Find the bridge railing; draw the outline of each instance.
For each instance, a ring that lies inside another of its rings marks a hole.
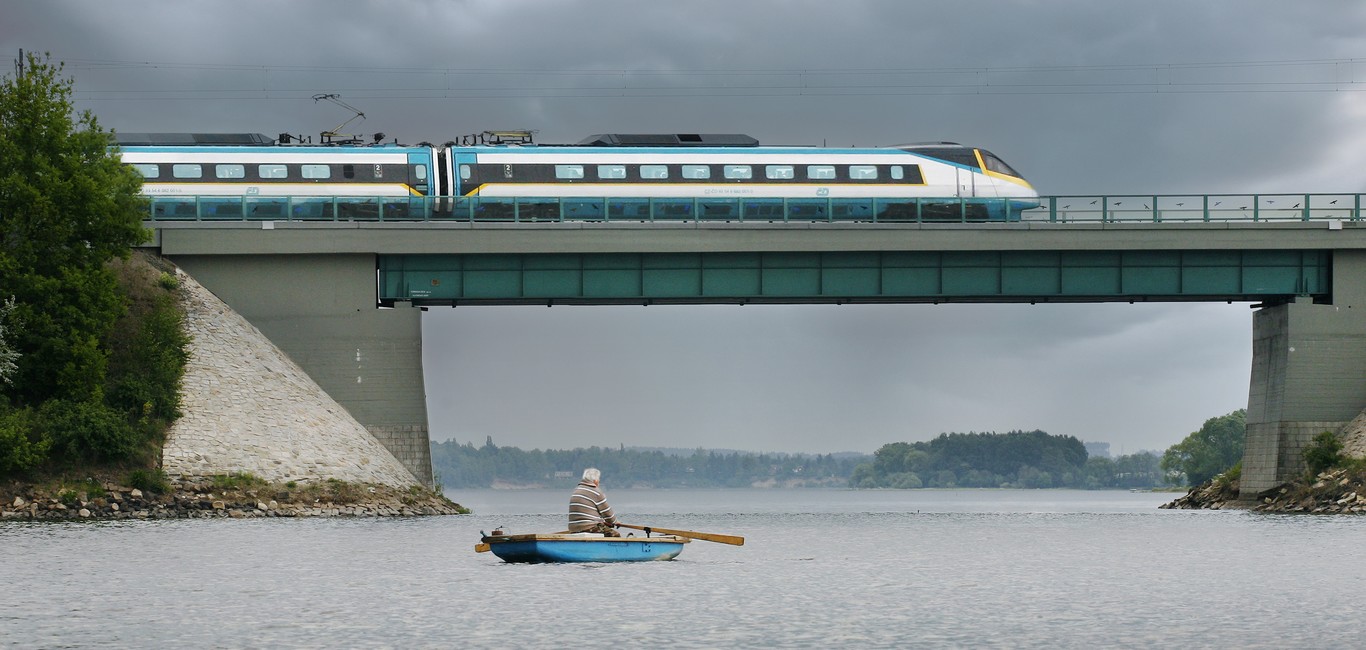
[[[1025,211],[1023,219],[1031,221],[1082,222],[1274,222],[1326,220],[1359,221],[1363,219],[1362,208],[1363,194],[1237,194],[1173,195],[1074,195],[1041,197],[1039,207]]]
[[[1017,221],[1070,223],[1284,221],[1332,220],[1355,221],[1362,220],[1362,194],[1231,194],[1227,195],[1077,195],[1040,197],[1037,201],[1014,198],[823,198],[801,199],[765,198],[503,197],[268,196],[248,195],[149,196],[147,208],[150,221],[323,221],[544,223],[549,222],[699,222],[716,221],[747,222],[977,223],[995,221]]]

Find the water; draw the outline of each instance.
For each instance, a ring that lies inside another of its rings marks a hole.
[[[477,511],[473,516],[390,520],[201,520],[68,524],[0,523],[0,647],[398,647],[531,648],[573,645],[632,648],[833,647],[1355,647],[1366,629],[1355,604],[1366,572],[1357,556],[1366,545],[1366,518],[1267,515],[1239,512],[1157,510],[1172,494],[1046,491],[615,490],[607,493],[627,523],[743,535],[745,547],[693,541],[672,563],[513,566],[472,550],[481,530],[550,531],[562,529],[567,491],[459,491],[450,496]]]

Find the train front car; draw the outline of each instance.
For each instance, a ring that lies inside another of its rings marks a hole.
[[[458,193],[477,200],[477,219],[655,220],[882,221],[954,221],[1019,220],[1021,210],[1037,206],[1037,193],[1011,168],[987,151],[946,144],[877,148],[832,148],[789,146],[760,146],[752,137],[735,134],[605,134],[568,146],[460,148],[454,152]]]
[[[958,197],[961,201],[960,207],[948,204],[936,208],[936,212],[947,210],[948,214],[940,215],[954,222],[962,218],[969,221],[1019,221],[1023,211],[1040,207],[1039,194],[1022,175],[997,156],[986,150],[949,142],[900,145],[895,148],[933,161],[945,178],[939,182],[941,187],[953,186],[943,197]]]

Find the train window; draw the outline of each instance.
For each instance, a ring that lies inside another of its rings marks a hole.
[[[889,172],[891,178],[895,180],[902,180],[906,177],[903,168],[900,166],[891,166]]]
[[[329,166],[322,164],[306,164],[301,166],[301,173],[304,179],[328,179],[331,175]]]
[[[263,179],[272,178],[288,178],[288,173],[287,166],[282,164],[263,164],[258,166],[258,176]]]
[[[342,164],[343,177],[347,179],[355,179],[355,168],[353,164]]]
[[[463,164],[459,166],[459,173],[461,180],[467,181],[472,178],[472,172],[471,165],[467,164]]]
[[[709,165],[686,164],[681,166],[681,177],[687,179],[709,179],[711,175]]]
[[[640,175],[642,179],[668,179],[668,167],[665,165],[640,165]]]
[[[878,171],[876,166],[870,165],[851,165],[849,169],[849,175],[851,180],[872,180],[878,178]]]
[[[240,164],[219,164],[215,166],[215,174],[218,179],[240,179],[245,178],[244,165]]]
[[[987,151],[983,150],[978,150],[988,171],[999,173],[1015,177],[1020,177],[1019,173],[994,155]]]
[[[794,178],[794,168],[790,165],[768,165],[765,169],[765,174],[767,179],[789,180]]]
[[[599,179],[626,179],[626,169],[625,165],[597,165],[597,174]]]
[[[836,179],[836,174],[835,167],[831,165],[808,165],[806,173],[808,179],[823,180]]]
[[[131,166],[145,178],[159,178],[159,166],[155,164],[150,164],[136,163]]]
[[[202,167],[198,164],[174,164],[172,171],[174,178],[202,178]]]
[[[566,180],[584,179],[584,166],[580,164],[559,164],[554,167],[555,174],[555,178]]]
[[[752,179],[752,168],[748,165],[723,165],[723,176],[728,179]]]
[[[416,180],[421,181],[427,180],[427,166],[422,164],[413,165],[413,175]]]

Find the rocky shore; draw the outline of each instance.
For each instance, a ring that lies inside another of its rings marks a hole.
[[[1186,495],[1160,507],[1170,509],[1239,509],[1275,513],[1332,514],[1366,514],[1366,474],[1358,470],[1334,469],[1316,475],[1313,482],[1290,482],[1260,494],[1256,500],[1239,501],[1238,481],[1215,480],[1193,489]]]
[[[236,486],[227,481],[197,480],[172,483],[164,492],[147,491],[106,481],[90,479],[78,483],[39,485],[14,482],[0,485],[0,521],[118,520],[139,519],[293,517],[373,517],[446,515],[468,513],[466,509],[434,492],[420,488],[402,490],[388,486],[356,484],[335,481],[301,484],[271,484],[258,481]]]

